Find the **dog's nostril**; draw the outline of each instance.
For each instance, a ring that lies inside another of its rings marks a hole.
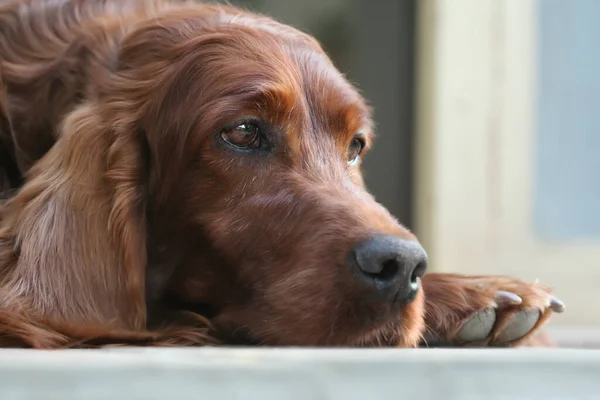
[[[421,278],[423,277],[425,273],[427,268],[427,263],[424,261],[420,261],[414,269],[411,275],[411,280],[416,282],[417,278]]]
[[[381,264],[381,271],[375,273],[367,272],[363,271],[364,274],[371,277],[376,280],[384,282],[393,280],[398,274],[400,266],[398,261],[394,259],[389,260],[385,261]]]
[[[413,288],[418,288],[418,278],[422,278],[424,275],[426,271],[427,265],[427,263],[423,261],[418,264],[417,265],[411,274],[410,283]]]

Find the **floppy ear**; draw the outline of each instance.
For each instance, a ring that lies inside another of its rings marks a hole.
[[[110,324],[116,328],[144,330],[146,323],[146,311],[144,285],[144,274],[146,263],[146,244],[144,172],[145,168],[142,139],[125,124],[112,121],[117,128],[107,126],[98,107],[92,104],[80,107],[65,118],[58,140],[46,155],[28,171],[27,182],[5,208],[0,235],[0,274],[3,291],[10,295],[4,298],[17,298],[32,311],[47,320],[66,321],[73,324]],[[8,256],[9,246],[13,255]],[[10,308],[10,304],[1,306]]]
[[[20,172],[18,169],[16,159],[14,156],[14,147],[12,143],[10,124],[6,111],[4,86],[2,81],[1,70],[0,73],[0,200],[1,202],[3,197],[7,196],[10,190],[16,187],[20,184]]]

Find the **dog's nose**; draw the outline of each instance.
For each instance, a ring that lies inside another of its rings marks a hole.
[[[351,261],[358,270],[362,280],[379,296],[395,303],[408,303],[414,299],[419,289],[419,278],[424,275],[427,264],[427,256],[425,251],[418,242],[405,240],[391,235],[377,235],[364,240],[354,247],[351,253]]]

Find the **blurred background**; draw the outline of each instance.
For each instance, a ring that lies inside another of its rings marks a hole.
[[[430,254],[431,270],[477,274],[510,274],[531,282],[537,279],[550,286],[567,305],[567,312],[554,318],[548,329],[564,344],[600,345],[600,302],[595,298],[600,289],[600,73],[600,23],[600,0],[237,0],[233,3],[268,15],[315,35],[343,73],[356,84],[374,108],[378,135],[374,148],[363,163],[368,188],[399,220],[416,232]]]

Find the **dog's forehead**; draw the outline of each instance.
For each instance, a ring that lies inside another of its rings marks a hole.
[[[285,25],[266,17],[243,13],[232,15],[222,15],[221,20],[235,26],[261,33],[265,41],[250,40],[246,42],[253,47],[259,56],[262,52],[262,60],[272,64],[273,80],[277,82],[279,96],[286,91],[296,97],[291,115],[304,109],[315,128],[332,134],[353,135],[360,130],[367,138],[371,136],[372,127],[371,112],[364,99],[332,63],[317,41],[313,37],[290,26]],[[250,34],[248,30],[242,29],[241,34]],[[280,57],[275,57],[269,52],[277,52]],[[296,103],[302,103],[304,107],[297,108]],[[278,49],[273,49],[274,44]]]
[[[372,127],[370,111],[364,99],[333,64],[324,52],[309,50],[297,50],[293,56],[301,72],[303,92],[310,114],[311,119],[319,128],[336,135],[352,136],[359,131],[370,137]]]

